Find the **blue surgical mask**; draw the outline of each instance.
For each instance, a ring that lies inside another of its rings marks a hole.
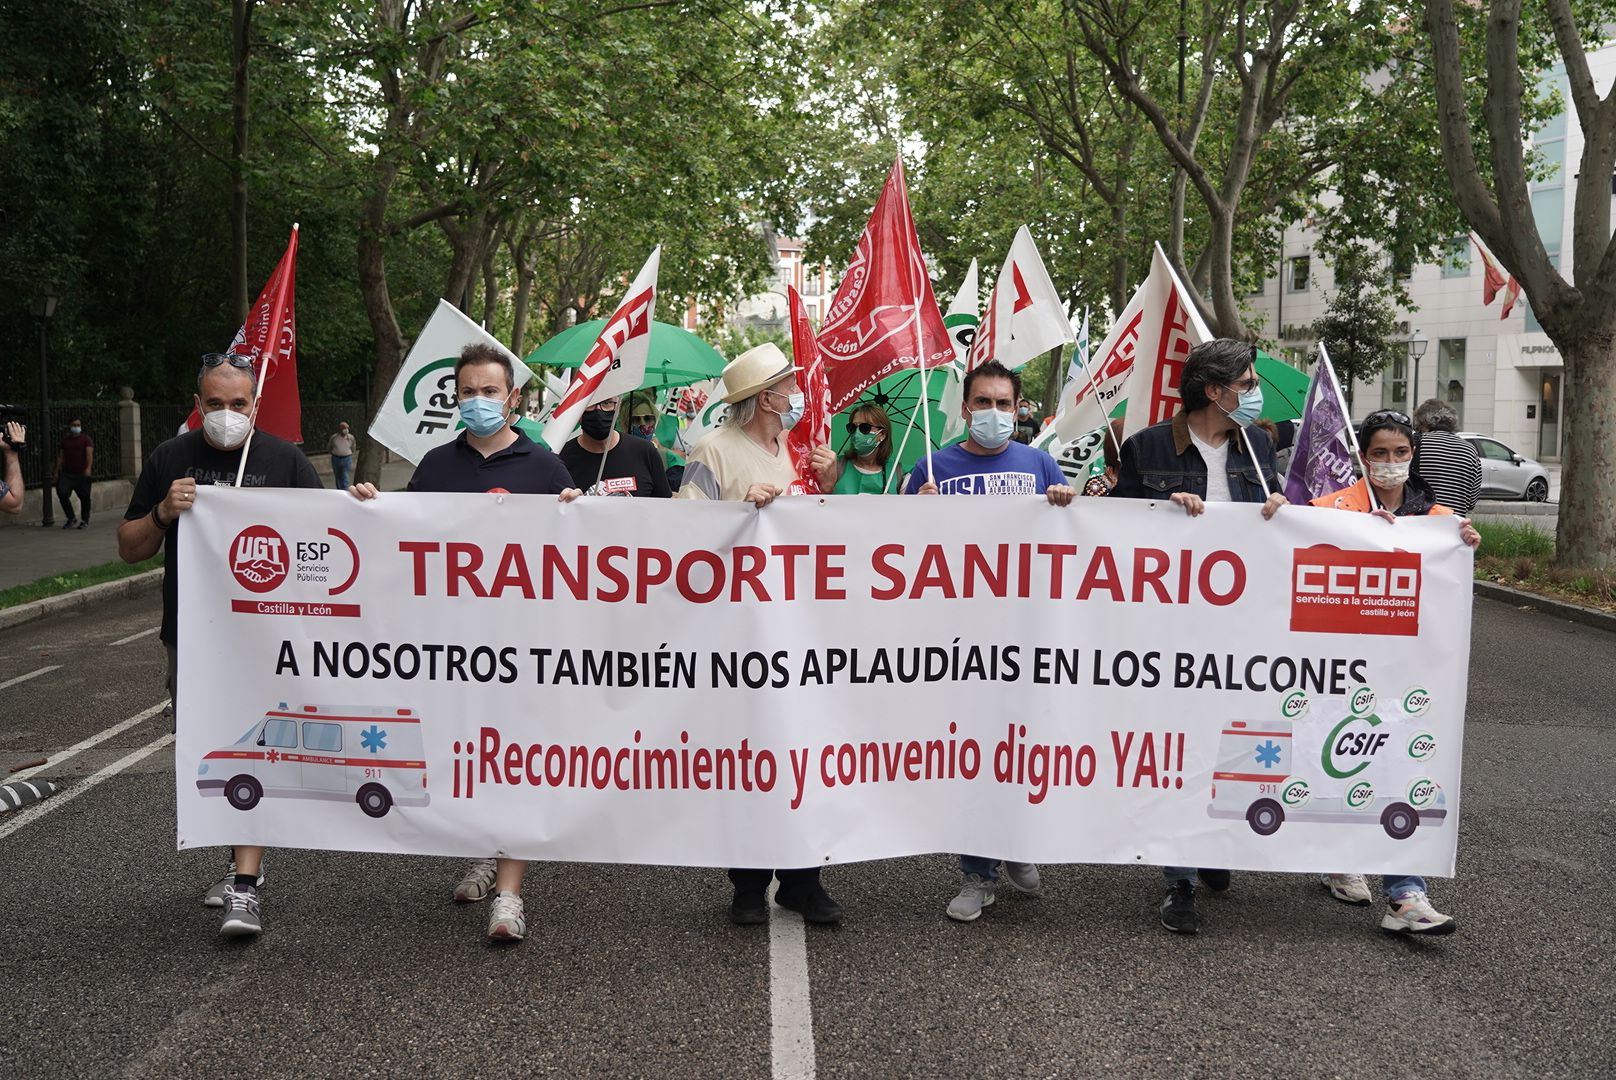
[[[971,411],[969,427],[971,439],[982,447],[992,450],[1004,446],[1010,439],[1015,427],[1015,417],[1011,413],[992,408]]]
[[[1239,425],[1243,427],[1248,426],[1260,418],[1264,403],[1263,394],[1260,383],[1247,390],[1240,393],[1237,408],[1226,414]]]
[[[506,416],[503,401],[484,397],[475,397],[459,401],[459,407],[462,420],[469,431],[479,437],[490,437],[500,430],[506,425]]]
[[[69,430],[70,434],[77,435],[82,433],[82,427],[76,425],[70,426]]]
[[[789,431],[801,420],[805,410],[805,395],[801,392],[795,392],[787,395],[788,411],[779,415],[783,429]]]

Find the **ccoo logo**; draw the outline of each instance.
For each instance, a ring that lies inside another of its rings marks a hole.
[[[273,590],[285,580],[288,572],[288,557],[287,544],[280,534],[268,526],[256,525],[243,530],[232,543],[230,567],[233,574],[241,586],[252,592],[263,593]]]

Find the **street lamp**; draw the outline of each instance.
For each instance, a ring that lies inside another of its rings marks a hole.
[[[1407,343],[1408,354],[1412,361],[1412,381],[1409,393],[1409,405],[1411,413],[1418,400],[1419,362],[1427,350],[1428,342],[1418,327],[1416,328]]]
[[[48,386],[48,330],[50,321],[54,316],[59,299],[57,294],[48,290],[36,296],[32,304],[32,313],[40,327],[40,378],[41,422],[39,436],[34,442],[41,456],[40,476],[41,480],[42,526],[49,527],[54,523],[53,509],[47,473],[49,457],[48,442],[51,438],[50,408]]]

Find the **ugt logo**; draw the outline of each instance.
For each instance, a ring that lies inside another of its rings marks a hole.
[[[230,568],[240,585],[251,592],[264,593],[273,590],[285,580],[288,572],[288,554],[286,541],[273,529],[262,524],[245,528],[232,542]]]

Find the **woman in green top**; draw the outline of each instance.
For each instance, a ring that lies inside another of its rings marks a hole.
[[[853,413],[848,425],[850,437],[842,455],[838,458],[827,445],[815,448],[813,464],[819,477],[821,489],[839,495],[880,494],[886,490],[889,476],[888,463],[891,453],[891,425],[885,410],[876,405],[860,405]]]

